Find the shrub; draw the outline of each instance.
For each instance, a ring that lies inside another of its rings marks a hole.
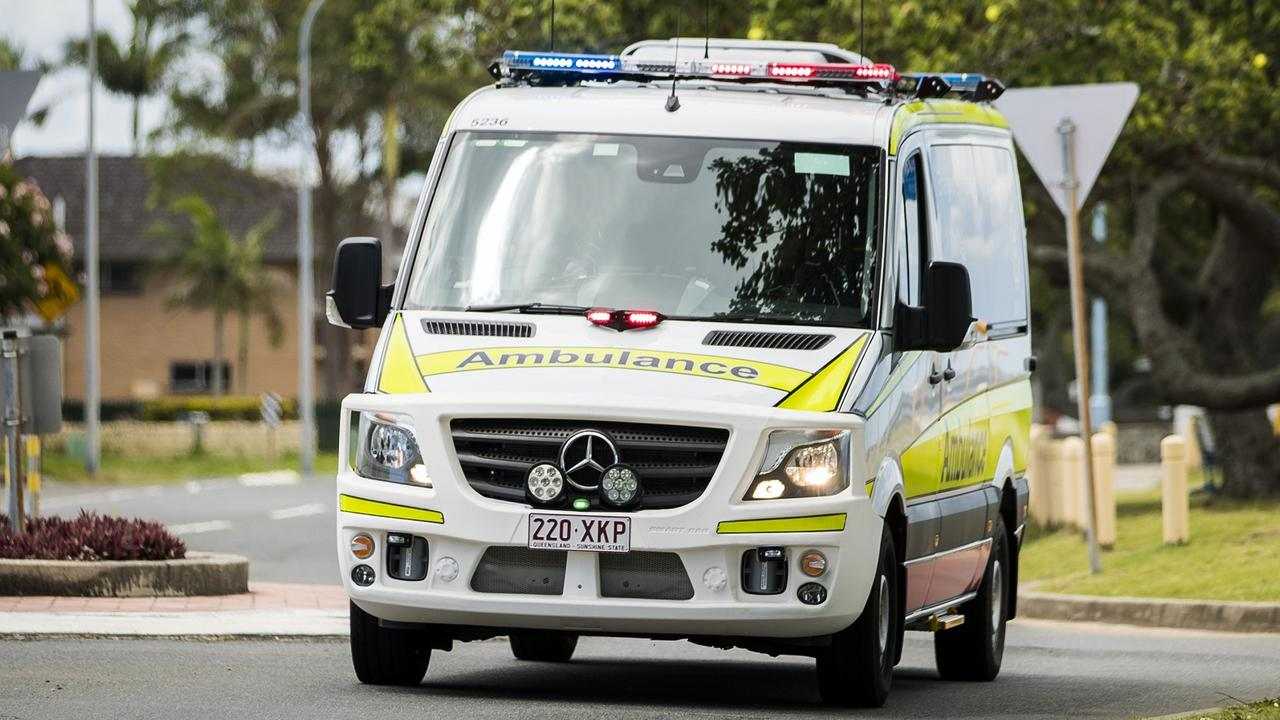
[[[82,511],[77,518],[44,517],[27,519],[26,532],[15,534],[11,531],[8,517],[0,514],[0,558],[10,559],[81,560],[158,560],[185,558],[186,544],[157,522],[113,517]]]
[[[141,419],[145,421],[183,421],[190,412],[207,412],[212,420],[245,420],[256,421],[261,419],[260,409],[261,401],[260,397],[252,395],[237,396],[169,396],[141,402]],[[296,416],[296,402],[286,398],[282,403],[282,414],[286,420]]]

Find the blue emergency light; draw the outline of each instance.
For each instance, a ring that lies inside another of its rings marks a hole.
[[[621,59],[615,55],[606,55],[542,52],[506,51],[503,55],[503,63],[513,69],[546,72],[564,72],[594,74],[605,74],[618,71],[622,66]]]

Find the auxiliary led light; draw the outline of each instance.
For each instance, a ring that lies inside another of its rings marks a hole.
[[[527,477],[526,482],[528,492],[531,497],[541,503],[551,503],[563,495],[565,483],[564,475],[558,467],[549,463],[539,463],[531,468]]]
[[[606,503],[615,507],[624,507],[630,505],[638,498],[640,491],[639,477],[634,470],[624,465],[614,465],[606,469],[601,479],[600,490]]]

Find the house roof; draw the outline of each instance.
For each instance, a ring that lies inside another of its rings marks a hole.
[[[274,217],[276,223],[264,246],[265,260],[280,262],[296,259],[297,198],[295,188],[234,166],[219,157],[207,156],[156,157],[100,156],[98,160],[99,188],[99,254],[104,261],[148,261],[170,256],[176,248],[165,233],[189,226],[187,220],[164,209],[169,201],[194,192],[208,200],[232,235],[239,237],[266,217]],[[52,203],[61,197],[65,205],[65,230],[72,238],[77,258],[84,258],[85,156],[62,157],[26,157],[15,162],[18,170],[34,180]],[[158,190],[156,201],[152,202],[153,190]]]

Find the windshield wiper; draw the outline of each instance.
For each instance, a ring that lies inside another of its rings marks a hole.
[[[824,325],[839,325],[838,323],[826,322],[819,320],[808,320],[785,314],[719,312],[706,317],[696,319],[727,322],[797,325],[819,326]]]
[[[472,312],[516,312],[524,314],[580,315],[585,313],[591,308],[579,306],[551,304],[532,302],[532,303],[472,305],[465,307],[463,311]]]

